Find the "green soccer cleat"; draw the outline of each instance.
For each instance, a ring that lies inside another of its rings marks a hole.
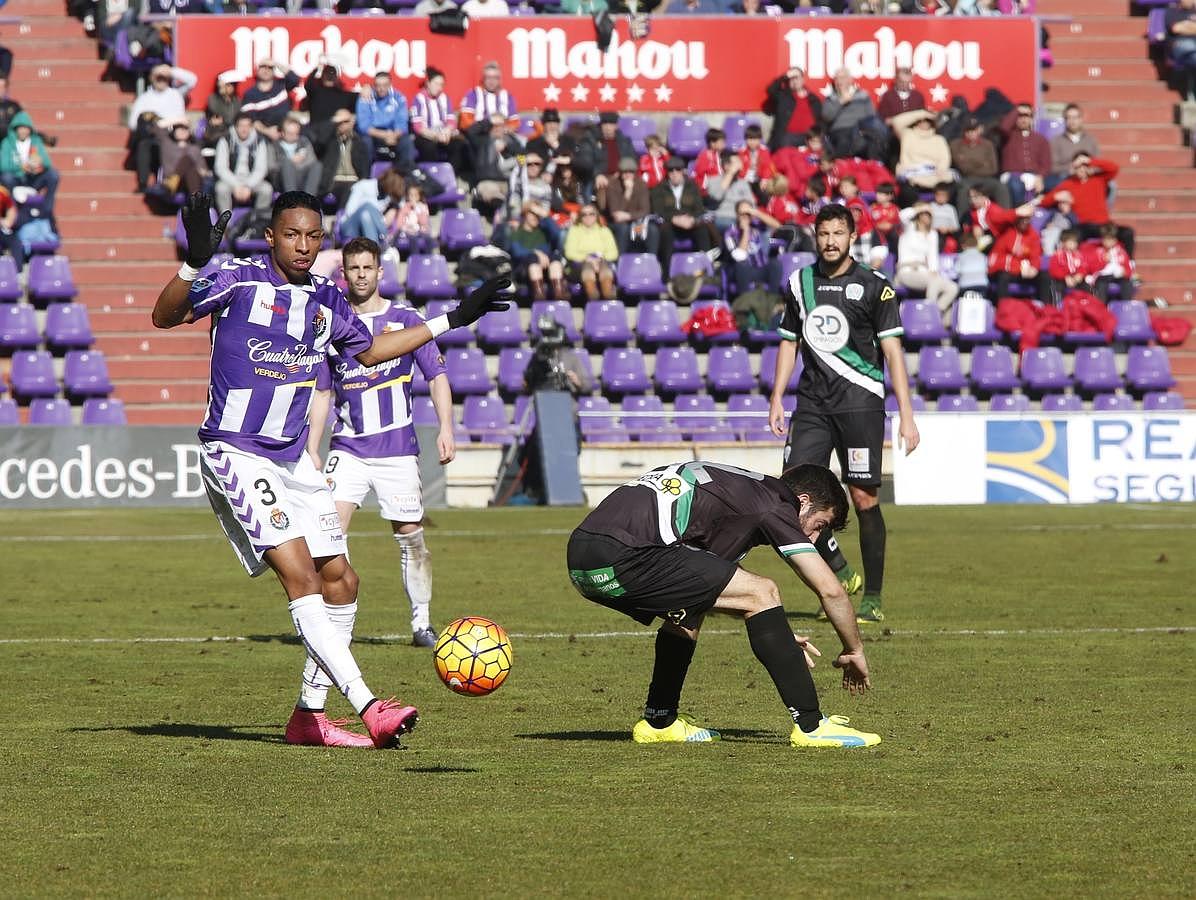
[[[673,723],[662,729],[653,728],[644,718],[637,722],[633,729],[632,736],[634,742],[643,744],[648,743],[683,742],[709,742],[718,741],[722,738],[717,731],[696,726],[687,716],[679,715]]]
[[[861,731],[848,727],[849,717],[837,715],[823,717],[816,729],[808,733],[802,731],[798,726],[794,725],[789,744],[796,748],[849,748],[874,746],[882,742],[879,735]]]
[[[865,595],[861,603],[857,616],[857,623],[862,624],[875,624],[883,622],[885,618],[884,614],[881,608],[881,600],[879,596],[873,596]]]

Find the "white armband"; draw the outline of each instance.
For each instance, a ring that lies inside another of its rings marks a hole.
[[[194,282],[200,274],[200,269],[195,268],[184,262],[178,271],[177,276],[179,279],[187,282]]]
[[[435,339],[450,329],[450,326],[447,314],[444,314],[429,320],[425,323],[431,332],[433,340]]]

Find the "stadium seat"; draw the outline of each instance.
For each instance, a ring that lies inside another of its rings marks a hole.
[[[770,396],[776,382],[776,361],[779,349],[775,346],[764,347],[760,357],[759,383],[766,396]],[[803,366],[803,359],[800,350],[796,356],[793,370],[786,389],[786,393],[791,393],[796,390]]]
[[[444,299],[457,298],[457,289],[448,268],[448,261],[441,255],[428,255],[414,254],[409,258],[406,282],[406,293],[411,302],[424,301],[431,299]]]
[[[524,112],[518,115],[519,123],[517,129],[517,133],[526,139],[530,139],[535,136],[540,129],[541,118],[540,114]]]
[[[563,131],[567,131],[577,128],[591,128],[599,126],[599,113],[594,112],[571,115],[565,119]]]
[[[794,253],[784,253],[779,256],[781,274],[780,278],[782,289],[787,285],[793,273],[815,262],[816,258],[815,254],[807,252],[798,252]]]
[[[739,346],[712,347],[707,354],[707,384],[711,393],[717,396],[725,396],[735,393],[744,393],[752,391],[756,385],[756,379],[752,371],[750,359],[746,348]]]
[[[38,398],[30,402],[28,424],[36,426],[70,426],[72,422],[70,403],[64,399]]]
[[[420,162],[417,167],[434,183],[427,189],[427,202],[431,208],[442,208],[456,205],[467,196],[458,189],[456,175],[451,164],[444,162]]]
[[[33,350],[41,344],[41,337],[38,332],[36,312],[31,304],[21,303],[0,305],[0,351],[7,353],[17,350]]]
[[[115,398],[89,398],[84,402],[82,410],[82,424],[89,426],[122,426],[128,424],[123,401]]]
[[[656,133],[656,125],[653,119],[647,117],[629,116],[621,116],[619,120],[619,130],[629,138],[637,153],[643,155],[646,151],[645,139],[650,135]]]
[[[970,345],[1000,342],[1004,337],[1003,332],[994,325],[995,313],[992,303],[986,299],[982,299],[984,312],[983,327],[980,331],[961,331],[960,314],[960,307],[958,302],[952,306],[952,323],[951,330],[954,337],[954,343],[962,345]]]
[[[487,240],[480,214],[475,209],[446,209],[442,215],[439,238],[439,245],[445,254],[458,254],[473,247],[486,244]]]
[[[971,364],[970,379],[975,391],[984,395],[1011,390],[1020,386],[1020,381],[1015,371],[1015,362],[1011,349],[1002,345],[975,347],[971,354]]]
[[[523,380],[527,366],[534,352],[526,348],[506,347],[499,351],[498,374],[498,386],[501,394],[506,397],[514,396],[524,392]]]
[[[488,349],[521,346],[528,337],[521,323],[519,309],[512,302],[506,309],[487,312],[478,322],[476,328],[477,339],[480,345]]]
[[[74,399],[93,397],[107,397],[113,390],[113,385],[110,379],[106,359],[101,351],[80,350],[66,352],[64,369],[64,393],[67,398]]]
[[[58,395],[58,385],[51,356],[47,351],[18,351],[12,355],[10,374],[10,382],[13,396],[20,402],[34,398],[48,398]]]
[[[1045,392],[1063,390],[1071,385],[1071,378],[1066,373],[1062,351],[1057,347],[1040,347],[1026,350],[1022,356],[1020,376],[1027,390],[1040,394]]]
[[[936,412],[979,412],[979,404],[977,398],[973,395],[945,394],[939,397],[936,404]]]
[[[1062,119],[1055,117],[1050,117],[1046,118],[1039,118],[1036,123],[1036,131],[1049,141],[1064,132],[1065,128],[1065,124]]]
[[[781,440],[773,434],[769,425],[769,399],[759,394],[732,395],[727,402],[727,413],[732,414],[728,418],[731,428],[742,441],[776,441]]]
[[[487,372],[485,354],[478,348],[450,348],[445,351],[445,365],[450,387],[454,398],[470,395],[482,395],[490,393],[495,387]]]
[[[668,272],[670,280],[679,275],[690,275],[701,274],[708,279],[702,285],[697,296],[713,298],[719,297],[721,293],[710,258],[707,254],[700,252],[687,251],[674,253],[670,258]]]
[[[959,352],[955,347],[923,347],[919,352],[917,383],[922,390],[935,394],[958,391],[967,385],[962,373]]]
[[[1148,343],[1155,340],[1156,335],[1150,320],[1149,310],[1145,302],[1132,300],[1110,301],[1108,307],[1116,319],[1113,338],[1115,342],[1134,344]]]
[[[660,264],[655,255],[644,253],[626,253],[618,259],[616,271],[616,282],[621,293],[629,297],[639,297],[659,298],[665,291]]]
[[[578,402],[580,428],[584,442],[625,442],[631,440],[628,432],[612,413],[609,400],[604,397],[581,397]]]
[[[25,292],[22,286],[19,273],[15,265],[15,261],[11,256],[3,255],[0,259],[0,302],[9,302],[18,301],[24,298]]]
[[[1119,390],[1123,382],[1117,371],[1115,358],[1112,347],[1081,348],[1076,350],[1074,356],[1074,376],[1076,390],[1081,393],[1094,394]]]
[[[428,396],[412,396],[412,423],[417,426],[439,427],[439,420],[432,399]]]
[[[639,344],[646,347],[681,344],[685,342],[685,334],[681,329],[677,305],[672,299],[646,301],[638,305],[635,331]]]
[[[624,347],[632,340],[633,334],[628,324],[626,306],[619,300],[595,300],[587,303],[584,312],[582,331],[587,346],[598,348],[615,345]]]
[[[1140,394],[1149,391],[1169,390],[1177,383],[1173,376],[1167,351],[1161,347],[1132,346],[1128,351],[1125,382],[1127,387],[1133,394]]]
[[[71,349],[85,349],[91,347],[94,341],[87,308],[78,302],[51,303],[47,310],[44,334],[47,348],[52,352],[65,351]]]
[[[736,441],[736,435],[721,416],[705,415],[696,415],[696,413],[717,413],[715,399],[707,394],[686,394],[677,396],[674,401],[674,426],[681,430],[685,440],[724,441]]]
[[[682,439],[680,431],[666,421],[661,397],[649,395],[642,396],[624,396],[621,401],[621,408],[624,414],[623,423],[633,440],[645,442],[678,441]]]
[[[1152,411],[1178,411],[1185,409],[1185,402],[1182,395],[1173,391],[1152,391],[1144,394],[1142,404],[1143,410]]]
[[[60,255],[33,257],[28,263],[28,288],[30,301],[38,305],[58,300],[72,300],[78,292],[72,277],[67,257]]]
[[[383,253],[381,259],[379,285],[379,293],[388,300],[393,300],[401,295],[403,291],[403,284],[399,275],[399,260],[396,253]]]
[[[509,444],[513,439],[514,433],[506,414],[505,406],[500,399],[490,396],[470,396],[465,399],[462,414],[462,426],[472,439],[485,442]]]
[[[709,126],[706,119],[701,117],[677,116],[670,121],[667,134],[667,145],[672,154],[688,159],[693,159],[706,147],[705,136]]]
[[[1129,412],[1136,411],[1137,405],[1133,397],[1123,392],[1097,394],[1093,397],[1092,408],[1094,412]]]
[[[750,118],[745,115],[732,113],[725,117],[722,128],[726,137],[726,143],[728,148],[736,151],[742,148],[745,144],[744,132],[749,124],[761,125],[758,119]]]
[[[700,374],[696,351],[688,346],[662,348],[655,354],[654,384],[656,392],[666,398],[683,393],[695,393],[703,388],[703,380]]]
[[[18,407],[12,399],[8,398],[0,398],[0,427],[7,427],[18,426],[20,423]]]
[[[1166,9],[1162,7],[1154,7],[1148,13],[1146,34],[1149,44],[1155,46],[1163,44],[1167,41],[1168,33],[1166,22]]]
[[[543,317],[547,316],[553,319],[564,327],[567,339],[572,343],[578,342],[580,337],[574,323],[572,308],[568,300],[557,300],[553,301],[536,301],[532,302],[529,334],[534,342],[542,336],[539,326],[539,320]]]
[[[989,407],[991,412],[1010,412],[1017,413],[1029,411],[1031,405],[1028,397],[1024,394],[995,394],[990,398]]]
[[[1084,407],[1082,399],[1074,393],[1050,393],[1044,395],[1041,400],[1041,408],[1044,413],[1055,412],[1082,412]]]
[[[436,338],[437,343],[441,348],[467,346],[473,343],[474,334],[469,326],[460,326],[446,331]],[[428,300],[424,314],[427,321],[448,313],[455,309],[459,304],[454,300]]]
[[[608,348],[604,352],[601,379],[604,391],[614,396],[620,396],[628,394],[640,394],[650,389],[651,385],[645,370],[643,355],[639,349]]]
[[[535,407],[530,395],[522,395],[516,398],[512,418],[512,427],[514,436],[521,440],[530,436],[536,425]]]
[[[915,344],[937,343],[945,340],[949,335],[942,321],[942,314],[937,305],[926,300],[905,300],[900,303],[899,311],[900,319],[904,333],[903,338],[906,343]]]

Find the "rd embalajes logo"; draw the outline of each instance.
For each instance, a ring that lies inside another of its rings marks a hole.
[[[1067,422],[1043,419],[1019,421],[990,421],[986,423],[986,501],[992,503],[1068,503],[1070,493],[1067,438]]]

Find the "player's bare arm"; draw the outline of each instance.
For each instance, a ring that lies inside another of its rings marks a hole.
[[[893,391],[898,404],[899,416],[898,437],[906,455],[912,453],[918,445],[920,437],[914,418],[910,397],[909,383],[901,341],[898,336],[880,338],[880,347],[889,370]]]
[[[784,395],[795,367],[798,345],[796,341],[783,340],[778,347],[775,370],[775,382],[770,398],[769,422],[773,433],[779,437],[786,437],[785,413],[782,403]]]
[[[323,462],[319,453],[320,445],[326,430],[331,406],[331,389],[318,389],[313,392],[309,416],[310,426],[307,440],[306,449],[314,464],[317,469],[323,469]]]
[[[211,219],[211,197],[196,192],[186,199],[181,214],[188,243],[187,255],[184,264],[159,295],[152,314],[154,327],[167,329],[195,321],[188,293],[200,269],[208,263],[220,245],[232,211],[223,211],[214,224]]]
[[[455,458],[455,440],[453,432],[453,412],[451,390],[446,374],[439,374],[429,384],[429,390],[439,425],[437,443],[439,462],[445,466]]]
[[[806,585],[819,597],[822,607],[840,639],[844,651],[832,662],[835,667],[843,669],[843,687],[853,693],[861,693],[871,687],[868,667],[858,627],[854,608],[840,581],[822,558],[817,553],[802,553],[787,557],[789,564]]]

